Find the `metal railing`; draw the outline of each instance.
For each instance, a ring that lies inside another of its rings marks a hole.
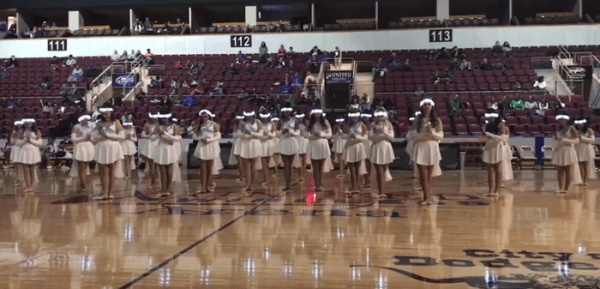
[[[143,65],[144,56],[140,56],[131,61],[124,61],[114,62],[109,66],[100,74],[94,79],[90,85],[91,95],[92,93],[91,101],[91,105],[87,106],[92,109],[98,105],[98,101],[100,100],[99,96],[104,90],[108,86],[112,84],[112,76],[116,73],[125,73],[130,75],[135,74],[135,70],[141,68]],[[133,88],[123,88],[123,94],[128,93],[124,91]],[[103,88],[101,84],[106,84]]]

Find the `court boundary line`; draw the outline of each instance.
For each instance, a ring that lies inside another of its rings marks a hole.
[[[129,288],[138,283],[163,267],[167,265],[184,254],[190,251],[208,239],[232,225],[236,222],[240,220],[244,217],[248,215],[248,212],[254,211],[259,207],[263,205],[267,202],[285,193],[286,192],[281,192],[277,195],[265,200],[259,204],[247,211],[242,215],[232,220],[199,240],[198,240],[182,250],[155,266],[151,268],[147,271],[141,275],[125,284],[119,287],[119,289],[124,289]]]

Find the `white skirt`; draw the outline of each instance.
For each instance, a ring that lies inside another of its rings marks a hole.
[[[120,144],[122,149],[123,155],[131,156],[135,154],[137,151],[136,146],[134,142],[130,140],[123,140],[125,141],[121,141]]]
[[[89,162],[93,160],[94,160],[95,152],[94,146],[91,142],[87,141],[83,142],[81,142],[76,144],[74,148],[73,159],[78,161],[85,162]]]
[[[441,161],[441,155],[438,142],[433,140],[428,141],[420,142],[415,142],[413,152],[414,162],[419,165],[431,166],[437,164]]]
[[[275,152],[282,155],[294,155],[298,154],[299,150],[299,148],[298,141],[296,137],[288,137],[286,138],[281,138],[278,143],[277,148],[276,146]]]
[[[20,159],[21,148],[18,146],[12,146],[11,148],[10,161],[13,163],[19,163]]]
[[[151,159],[153,156],[153,150],[156,145],[157,145],[157,141],[152,141],[149,139],[139,139],[138,143],[139,147],[139,154],[146,157]]]
[[[392,163],[395,159],[395,155],[391,143],[388,141],[381,141],[371,145],[371,149],[368,158],[372,164],[383,165]]]
[[[271,157],[275,152],[276,145],[272,138],[267,140],[261,140],[262,151],[261,156],[262,157]]]
[[[512,158],[512,151],[509,145],[505,144],[503,144],[504,156],[503,155],[504,158],[500,167],[501,171],[502,179],[505,180],[511,180],[515,177],[513,175],[512,162],[511,164]]]
[[[94,159],[97,163],[102,164],[112,164],[123,159],[123,153],[120,145],[118,141],[109,140],[105,140],[96,144],[94,154]]]
[[[27,165],[31,165],[36,164],[41,162],[41,157],[39,149],[40,148],[30,143],[26,143],[21,147],[20,154],[19,163],[22,163]]]
[[[243,139],[241,142],[241,151],[240,156],[243,158],[248,159],[252,159],[256,158],[261,157],[263,153],[261,141],[257,139]]]
[[[199,159],[204,160],[213,160],[219,158],[220,160],[220,146],[218,141],[216,141],[212,142],[208,144],[201,143],[203,142],[199,140],[195,150],[194,152],[194,156]]]
[[[340,137],[336,137],[338,138],[335,138],[332,144],[332,152],[334,152],[336,154],[343,154],[345,145],[346,145],[346,140]]]
[[[306,154],[309,159],[318,160],[323,160],[330,157],[331,153],[329,146],[329,144],[327,139],[319,138],[321,139],[313,140],[309,140]]]
[[[579,143],[579,144],[575,146],[575,148],[579,162],[585,162],[596,159],[595,158],[595,154],[593,148],[591,144],[581,143]]]
[[[153,161],[157,164],[162,165],[166,165],[178,163],[179,157],[178,150],[176,146],[180,146],[179,142],[175,142],[172,144],[160,143],[154,148],[153,157]]]
[[[567,166],[578,163],[577,153],[572,145],[565,145],[557,148],[554,152],[552,158],[552,164],[559,166]]]
[[[303,137],[297,137],[298,149],[298,154],[307,154],[309,141],[307,138]]]
[[[363,143],[364,142],[360,142],[352,144],[346,143],[343,153],[344,160],[348,163],[355,163],[363,161],[367,156],[366,157],[365,149]]]
[[[234,155],[237,156],[241,155],[242,147],[241,142],[242,144],[242,139],[240,138],[236,138],[234,141],[232,150]]]
[[[504,160],[505,160],[504,154],[505,152],[504,146],[502,143],[498,142],[499,143],[486,143],[486,144],[483,150],[482,159],[484,163],[489,164],[496,164]]]

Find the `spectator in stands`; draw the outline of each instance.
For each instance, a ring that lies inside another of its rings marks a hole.
[[[171,88],[172,88],[176,89],[181,87],[181,83],[178,78],[178,76],[174,76],[173,80],[171,82]]]
[[[522,90],[522,86],[520,82],[515,82],[512,87],[512,90]]]
[[[134,33],[132,34],[138,35],[143,33],[144,31],[144,25],[137,17],[134,23],[133,28]]]
[[[287,56],[293,59],[295,59],[296,54],[294,50],[293,51],[293,47],[289,47],[288,51],[287,52]]]
[[[546,89],[546,85],[547,86],[543,76],[540,76],[536,81],[533,86],[533,89],[538,90],[542,90]]]
[[[265,42],[263,41],[260,46],[259,49],[259,62],[263,64],[266,63],[268,56],[268,47],[267,47]]]
[[[448,70],[455,71],[461,70],[461,62],[460,64],[457,58],[454,58],[452,62],[450,64]]]
[[[160,100],[159,105],[160,106],[169,108],[169,111],[173,105],[173,100],[172,102],[171,95],[178,93],[175,91],[177,90],[173,90],[170,95],[166,96],[162,99]]]
[[[121,54],[120,58],[119,56],[119,61],[129,61],[129,56],[126,50]]]
[[[285,58],[283,57],[278,57],[277,61],[275,63],[275,68],[279,69],[283,69],[286,65]]]
[[[520,99],[515,97],[511,102],[511,105],[510,105],[513,110],[523,110],[524,108],[524,104],[523,100]]]
[[[498,107],[502,115],[503,114],[511,114],[513,113],[509,112],[511,109],[511,101],[508,96],[504,96],[504,97],[501,103],[498,104]]]
[[[67,84],[65,83],[64,82],[59,90],[59,94],[60,96],[64,96],[70,94],[72,90],[71,88],[67,87]]]
[[[421,101],[424,97],[425,99],[427,96],[424,90],[422,85],[419,85],[419,86],[415,92],[414,93],[415,97],[419,98]]]
[[[84,100],[82,95],[78,93],[78,94],[74,96],[73,101],[73,106],[77,108],[85,109],[85,100]]]
[[[339,68],[340,67],[341,67],[342,54],[341,51],[338,46],[336,46],[334,52],[334,56],[333,54],[335,66]]]
[[[246,67],[245,72],[246,75],[253,75],[255,74],[255,70],[254,66],[250,63],[246,63]]]
[[[18,62],[14,55],[12,57],[5,60],[4,60],[2,65],[6,68],[11,68],[18,67]]]
[[[6,100],[6,108],[17,108],[19,107],[19,103],[18,102],[14,97],[15,96],[10,96],[8,100]]]
[[[148,17],[146,17],[144,24],[144,29],[146,34],[153,34],[154,32],[154,28]]]
[[[361,98],[360,105],[361,111],[367,111],[371,109],[371,106],[372,104],[367,94],[365,92]]]
[[[56,23],[54,21],[50,27],[53,28],[57,28],[58,27]]]
[[[189,88],[189,85],[185,79],[181,86],[183,88],[187,88],[185,89]]]
[[[453,99],[448,102],[447,106],[447,110],[450,117],[454,117],[456,112],[463,109],[463,102],[459,99],[459,95],[457,94],[456,94]]]
[[[111,56],[111,60],[114,62],[119,61],[121,56],[120,55],[117,50],[114,50],[114,52]]]
[[[286,49],[285,51],[284,45],[280,45],[280,47],[278,51],[278,57],[285,57],[287,54]]]
[[[360,98],[357,94],[350,96],[350,100],[349,103],[347,107],[347,111],[360,111],[361,107]]]
[[[527,110],[534,110],[539,108],[538,103],[534,101],[533,96],[529,96],[529,98],[524,104],[524,108]]]
[[[202,70],[204,66],[204,63],[200,62],[197,62],[191,66],[190,69],[189,74],[194,75],[198,75],[202,73]]]
[[[480,67],[479,65],[480,70],[491,70],[492,68],[492,67],[488,62],[487,58],[484,58],[482,63],[480,63]]]
[[[503,48],[499,41],[496,41],[493,47],[492,48],[492,52],[495,53],[501,53],[503,52]]]
[[[292,78],[291,83],[292,86],[302,86],[302,79],[300,78],[298,73],[296,72]]]
[[[292,92],[292,85],[289,84],[288,80],[286,80],[285,83],[280,86],[280,93],[284,94],[288,94]]]
[[[560,100],[559,96],[555,96],[555,100],[552,105],[552,108],[555,109],[561,109],[565,108],[565,104]]]
[[[187,98],[183,101],[182,105],[185,106],[189,107],[193,106],[197,106],[198,104],[198,99],[194,96],[193,95],[186,97]]]
[[[165,23],[163,27],[157,32],[160,34],[172,34],[173,30],[170,28],[168,23]]]
[[[503,44],[502,49],[503,53],[507,56],[511,56],[512,52],[512,49],[510,45],[506,40]]]
[[[144,56],[144,64],[147,65],[153,65],[154,63],[154,55],[149,48],[147,51],[145,55]]]
[[[177,61],[174,66],[176,70],[177,69],[182,70],[183,68],[183,63],[182,65],[181,61]]]
[[[156,78],[151,79],[150,82],[150,87],[153,88],[163,88],[163,81],[160,76],[159,74]]]
[[[222,96],[222,95],[226,94],[226,88],[223,82],[217,82],[217,84],[213,90],[213,92],[211,94],[213,93],[218,96]]]
[[[65,57],[64,64],[65,66],[69,66],[71,67],[76,65],[77,64],[77,60],[72,56],[74,55],[69,55],[66,59]]]
[[[324,53],[316,46],[314,46],[309,52],[309,56],[320,56]]]
[[[236,56],[236,63],[240,64],[241,63],[246,59],[246,56],[242,53],[241,49]]]
[[[199,81],[198,84],[191,93],[192,96],[197,95],[201,95],[205,93],[206,91],[206,81]]]
[[[401,64],[401,59],[398,57],[397,57],[396,53],[392,53],[389,60],[388,61],[388,68],[391,70],[395,70],[396,68],[400,68]]]
[[[43,107],[42,112],[45,113],[52,114],[54,113],[54,109],[53,108],[49,102],[45,102],[43,105]]]
[[[465,71],[470,71],[472,70],[472,66],[471,62],[470,62],[465,59],[463,59],[460,65],[460,70]]]
[[[77,82],[79,79],[83,77],[83,70],[78,66],[76,66],[72,71],[67,80],[69,82]]]
[[[462,60],[465,59],[464,53],[462,49],[458,49],[457,45],[456,47],[455,45],[450,51],[450,57],[455,58]]]
[[[433,76],[432,77],[432,83],[435,84],[449,84],[453,82],[453,77],[451,71],[445,72],[436,71],[435,75]]]
[[[198,76],[196,76],[190,81],[189,85],[191,88],[195,88],[200,82],[200,80]]]
[[[84,77],[87,78],[96,78],[100,73],[100,72],[95,66],[91,65],[84,73]]]
[[[450,57],[450,55],[445,47],[442,47],[442,48],[438,50],[435,59],[438,60],[442,60],[449,59]]]
[[[318,74],[320,70],[320,63],[318,60],[316,55],[314,55],[308,60],[309,68],[308,66],[309,71],[313,73]]]
[[[6,68],[3,68],[3,72],[1,73],[0,74],[0,79],[6,79],[10,78],[11,74],[11,73],[6,70]]]
[[[60,112],[62,113],[67,112],[69,108],[72,104],[72,102],[68,95],[64,95],[62,99],[61,104]]]
[[[235,67],[234,63],[231,63],[230,66],[225,69],[222,74],[225,75],[238,75],[239,73],[236,67]]]
[[[42,82],[35,85],[34,86],[35,89],[46,90],[51,88],[52,86],[51,80],[50,77],[47,76],[43,78]]]

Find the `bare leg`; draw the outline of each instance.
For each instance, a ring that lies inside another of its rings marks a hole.
[[[367,159],[365,159],[365,163],[367,171],[367,172],[364,177],[365,177],[364,182],[366,188],[371,187],[371,162]]]
[[[238,181],[244,181],[245,179],[245,175],[243,161],[240,155],[235,155],[235,157],[237,161],[238,165],[239,177]]]
[[[270,157],[261,157],[262,166],[262,170],[263,180],[262,185],[265,186],[268,184],[268,177],[269,163]]]
[[[25,191],[29,191],[31,188],[33,180],[32,180],[30,171],[32,166],[30,165],[23,164],[23,168],[25,185],[24,189]]]
[[[246,184],[244,188],[244,190],[249,191],[251,190],[251,187],[254,180],[254,163],[255,159],[249,159],[243,158],[243,163],[245,174]]]
[[[131,177],[131,166],[132,156],[126,155],[124,157],[123,163],[124,161],[124,166],[123,166],[125,171],[124,172],[126,179],[128,179],[128,181]]]
[[[109,197],[111,196],[114,190],[114,188],[116,180],[116,171],[117,163],[114,163],[107,165],[108,175],[108,191],[107,193]]]
[[[495,172],[495,189],[494,194],[497,195],[499,191],[502,186],[502,174],[501,167],[502,163],[501,162],[493,165]]]
[[[558,193],[559,193],[563,192],[565,175],[565,167],[563,166],[557,166],[557,171],[559,188],[557,192]]]
[[[158,165],[159,173],[160,171],[161,189],[161,193],[163,193],[163,194],[167,192],[168,188],[166,165]]]
[[[569,166],[567,166],[564,168],[565,176],[565,185],[563,191],[564,193],[568,192],[571,181],[573,176],[572,175],[572,171],[571,167],[572,165],[576,165],[578,164],[573,164]]]
[[[494,191],[494,181],[493,179],[495,174],[494,171],[494,165],[492,164],[487,164],[488,185],[488,195],[493,195]]]
[[[78,162],[78,172],[80,183],[80,188],[81,192],[85,192],[87,179],[87,174],[88,162]]]
[[[433,184],[433,180],[432,176],[433,172],[433,167],[435,166],[428,166],[426,167],[427,171],[427,175],[426,173],[428,186],[429,192],[429,198],[428,203],[431,203],[432,192]]]
[[[587,167],[587,163],[585,162],[579,162],[579,164],[581,175],[582,181],[582,185],[587,185],[588,172]],[[593,161],[595,160],[591,160],[589,161]]]
[[[16,175],[17,176],[16,180],[16,184],[17,186],[21,186],[23,181],[24,181],[24,176],[23,165],[19,163],[15,163]]]
[[[339,175],[337,176],[344,176],[345,162],[344,157],[343,159],[343,154],[337,154],[337,158],[339,161]]]
[[[385,196],[383,192],[383,186],[384,188],[386,166],[384,165],[374,165],[375,167],[376,175],[377,179],[378,191],[379,196]]]
[[[358,183],[358,177],[357,164],[359,163],[348,163],[349,168],[350,172],[350,179],[351,183],[350,192],[354,192],[357,191]]]
[[[205,193],[205,186],[206,182],[205,177],[206,176],[205,169],[206,163],[204,160],[200,159],[198,159],[200,163],[200,176],[199,181],[200,179],[200,184],[198,189],[196,192],[197,194],[201,193]]]
[[[173,164],[166,165],[165,168],[167,185],[166,186],[166,193],[168,193],[170,194],[172,187],[173,178],[174,170],[174,166],[176,166],[179,164],[177,163],[171,163]]]
[[[273,177],[276,177],[278,174],[279,161],[281,158],[279,154],[274,154],[272,157],[274,161],[274,173]]]
[[[147,163],[149,167],[149,169],[151,180],[151,186],[153,187],[157,187],[158,185],[156,181],[158,180],[159,176],[159,169],[157,163],[156,165],[152,159],[148,159],[148,161]]]
[[[323,166],[324,160],[311,160],[311,161],[313,168],[313,176],[315,180],[316,190],[318,191],[322,191],[323,189],[322,182],[322,178]]]
[[[427,174],[428,176],[428,171],[427,166],[417,164],[417,167],[419,171],[419,177],[421,185],[423,192],[423,202],[421,203],[428,201],[429,199],[430,187],[429,189],[428,179]]]
[[[301,181],[304,180],[304,177],[306,173],[306,154],[300,154],[299,156],[301,164],[300,165],[299,174],[300,172],[300,178],[299,178]]]
[[[98,164],[99,166],[100,171],[102,188],[101,195],[103,197],[108,197],[109,176],[109,172],[108,165],[102,164]]]
[[[293,155],[282,155],[282,157],[284,168],[284,172],[285,186],[284,190],[288,190],[291,188],[292,166],[293,160],[295,156]]]
[[[211,192],[215,190],[211,188],[212,184],[212,177],[213,177],[212,173],[212,169],[214,162],[214,160],[206,160],[205,162],[204,160],[205,166],[204,170],[205,180],[205,191],[207,192]]]

